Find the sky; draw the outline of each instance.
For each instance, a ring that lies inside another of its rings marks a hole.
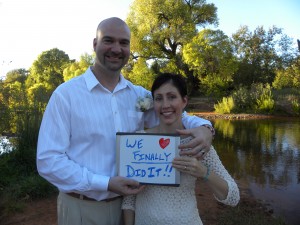
[[[100,21],[109,17],[116,16],[125,20],[130,8],[130,4],[135,0],[22,0],[0,0],[0,79],[3,78],[8,71],[21,68],[29,69],[32,64],[42,52],[53,48],[57,48],[69,55],[70,59],[74,59],[78,60],[81,55],[85,53],[92,54],[92,41],[95,36],[97,26]],[[300,0],[207,0],[207,3],[214,3],[217,8],[217,13],[219,20],[219,26],[213,28],[222,30],[229,36],[236,31],[243,25],[247,25],[251,32],[259,26],[263,26],[266,30],[275,25],[280,28],[283,28],[283,33],[294,39],[294,44],[300,37]]]

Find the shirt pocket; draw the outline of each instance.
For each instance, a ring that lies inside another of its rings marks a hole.
[[[127,113],[126,123],[124,129],[125,127],[125,132],[135,132],[139,130],[143,130],[144,128],[144,113],[142,112],[128,110]]]

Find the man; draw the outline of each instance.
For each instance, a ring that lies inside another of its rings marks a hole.
[[[121,220],[121,195],[137,194],[141,189],[138,182],[124,177],[116,176],[115,155],[116,132],[132,132],[156,125],[158,121],[152,109],[142,112],[135,108],[138,97],[145,97],[149,92],[142,87],[133,85],[120,74],[121,70],[128,61],[130,53],[130,31],[126,23],[118,18],[108,18],[99,24],[93,45],[96,56],[94,64],[83,74],[59,86],[52,94],[43,117],[40,129],[37,153],[37,167],[40,175],[56,186],[60,192],[58,198],[58,225],[97,224],[119,224]],[[210,130],[205,127],[201,127],[180,132],[196,137],[187,147],[193,148],[183,154],[201,155],[200,149],[209,149],[212,138]],[[194,117],[183,116],[183,123],[188,128],[200,126],[204,124],[211,125],[209,121]]]

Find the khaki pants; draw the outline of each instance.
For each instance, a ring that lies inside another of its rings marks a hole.
[[[70,196],[64,193],[60,192],[57,201],[58,221],[58,225],[122,225],[122,212],[121,208],[122,198],[117,199],[113,201],[108,202],[102,201],[97,201],[81,200]]]

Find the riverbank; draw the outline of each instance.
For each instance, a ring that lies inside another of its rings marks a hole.
[[[261,119],[280,118],[284,119],[289,118],[298,118],[296,117],[287,116],[275,115],[255,114],[220,114],[212,112],[199,112],[195,113],[193,112],[188,114],[198,116],[200,117],[209,120],[219,119],[223,119],[234,120],[234,119],[239,120],[248,119],[246,120],[253,119]]]

